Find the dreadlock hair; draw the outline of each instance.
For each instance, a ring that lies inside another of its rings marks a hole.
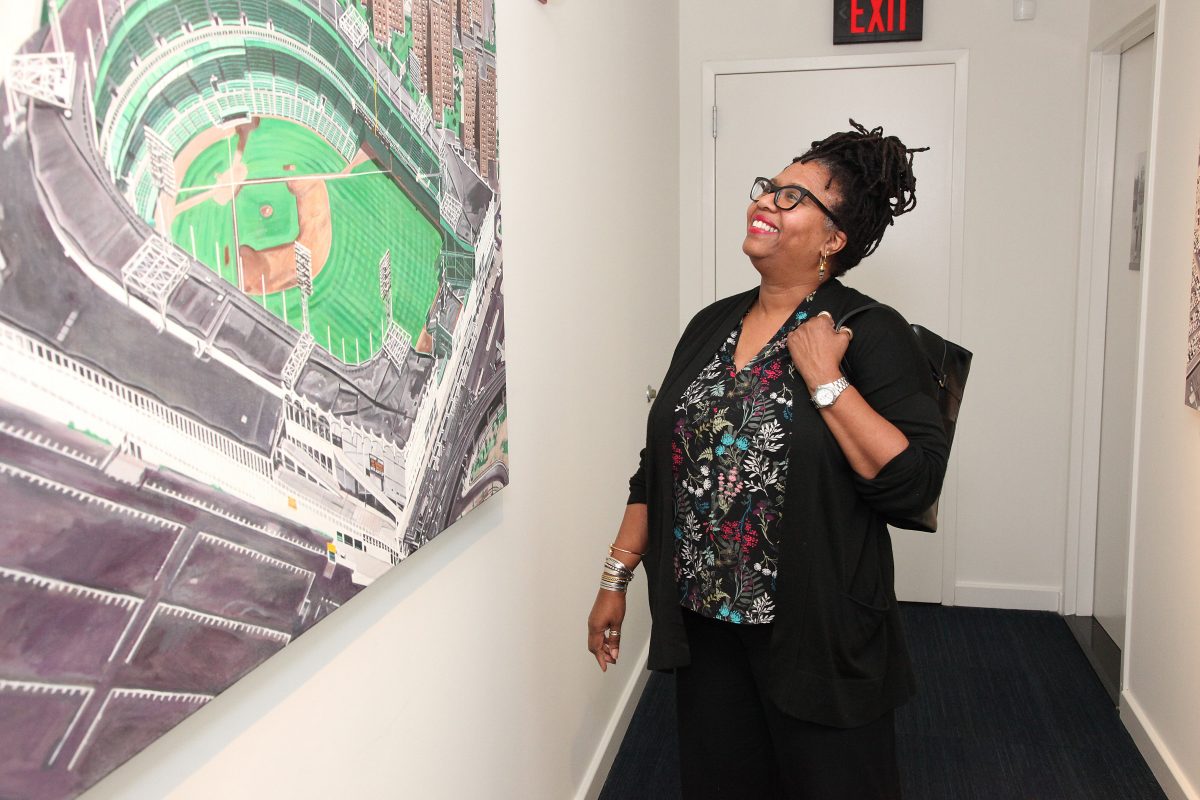
[[[913,154],[930,148],[909,148],[896,136],[883,136],[882,126],[869,130],[850,118],[853,130],[836,133],[820,141],[814,141],[808,151],[793,159],[793,163],[817,162],[830,172],[830,182],[824,187],[838,195],[833,209],[847,238],[846,246],[832,257],[832,275],[837,278],[877,249],[887,227],[893,224],[895,217],[913,210],[916,205],[915,189],[916,181],[912,171]]]

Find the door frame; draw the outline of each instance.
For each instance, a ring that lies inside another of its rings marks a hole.
[[[702,64],[702,119],[699,128],[702,158],[701,181],[701,257],[696,265],[681,264],[681,286],[698,286],[702,306],[715,301],[715,186],[716,126],[719,131],[719,119],[711,111],[715,106],[716,81],[719,76],[755,73],[813,71],[952,64],[955,68],[953,142],[950,213],[951,217],[948,330],[944,334],[951,340],[962,341],[962,272],[964,244],[965,178],[969,50],[947,50],[942,51],[889,53],[799,58],[707,61]],[[939,504],[939,517],[946,522],[943,535],[942,605],[955,605],[956,580],[957,460],[951,457],[947,475],[955,491],[943,494]],[[699,309],[681,307],[681,319],[687,319]]]
[[[1156,6],[1134,18],[1125,28],[1090,52],[1085,132],[1077,288],[1066,538],[1063,585],[1063,614],[1087,617],[1094,613],[1095,570],[1105,343],[1119,84],[1122,53],[1156,31]],[[1151,172],[1148,158],[1148,180]]]

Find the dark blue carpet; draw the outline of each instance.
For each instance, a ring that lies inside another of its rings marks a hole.
[[[1050,613],[903,604],[903,617],[919,685],[918,696],[896,713],[900,769],[907,800],[1165,800],[1164,795],[1119,719],[1118,713],[1060,615]],[[679,797],[673,676],[652,673],[603,790],[600,800],[666,800]]]

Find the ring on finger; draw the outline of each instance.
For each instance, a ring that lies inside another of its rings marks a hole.
[[[608,633],[609,638],[619,638],[622,633],[618,630],[610,630]]]

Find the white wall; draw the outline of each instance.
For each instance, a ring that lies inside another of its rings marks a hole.
[[[1155,0],[1091,0],[1091,11],[1089,21],[1089,49],[1095,49],[1106,43],[1114,36],[1121,32],[1128,23],[1140,15],[1155,9]]]
[[[606,546],[615,531],[644,429],[646,385],[661,378],[677,331],[678,232],[675,221],[677,103],[676,4],[621,0],[581,3],[498,0],[499,86],[512,485],[98,785],[88,799],[153,797],[208,798],[294,797],[563,798],[579,791],[625,693],[638,678],[648,628],[643,579],[634,582],[622,664],[603,676],[585,649],[585,626]]]
[[[1158,83],[1150,181],[1147,265],[1143,290],[1142,372],[1140,382],[1128,634],[1125,642],[1122,717],[1171,798],[1200,798],[1200,648],[1200,628],[1195,623],[1195,610],[1200,607],[1200,584],[1195,577],[1200,561],[1200,507],[1196,500],[1200,477],[1200,413],[1184,406],[1183,398],[1198,151],[1200,147],[1200,49],[1200,5],[1191,0],[1161,0],[1157,27],[1159,43]]]
[[[701,64],[706,61],[952,49],[969,50],[969,81],[962,314],[962,343],[976,353],[955,445],[960,471],[958,504],[957,603],[1058,609],[1063,577],[1076,270],[1089,12],[1088,0],[1041,2],[1035,21],[1013,22],[1011,2],[967,3],[960,0],[927,0],[923,42],[835,47],[831,43],[832,3],[788,0],[746,0],[733,15],[723,0],[689,0],[681,9],[680,62],[681,285],[681,317],[691,316],[699,304],[701,138],[707,130],[708,109],[701,108]],[[855,118],[870,126],[870,108]],[[763,109],[764,124],[769,124],[770,109]],[[797,155],[809,143],[796,142]],[[858,269],[872,269],[870,259]]]

